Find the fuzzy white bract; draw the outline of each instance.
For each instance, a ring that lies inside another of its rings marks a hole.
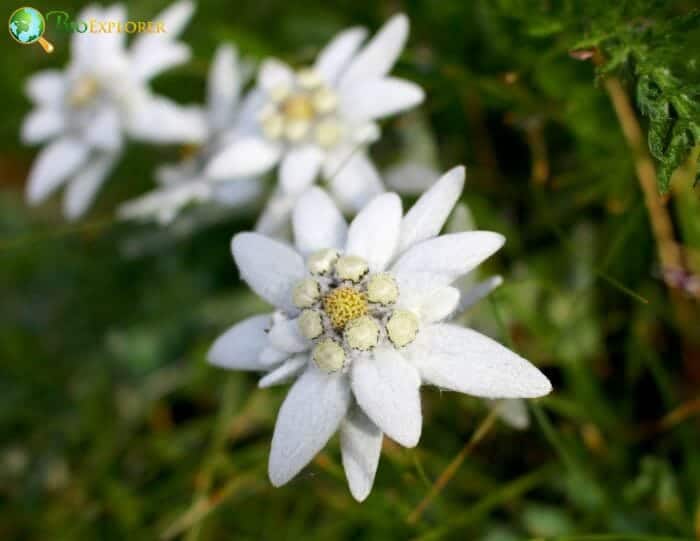
[[[390,192],[376,197],[361,210],[349,227],[327,194],[315,187],[301,197],[292,215],[296,249],[253,232],[235,235],[231,248],[242,277],[256,293],[277,308],[273,314],[252,317],[232,327],[215,342],[209,353],[209,362],[226,368],[267,372],[260,382],[261,388],[297,378],[279,411],[270,453],[269,476],[275,487],[290,481],[326,444],[330,437],[340,429],[343,464],[353,496],[360,501],[367,497],[372,487],[384,434],[403,446],[414,447],[420,439],[422,420],[419,387],[425,384],[487,398],[539,397],[551,391],[549,380],[532,364],[479,332],[444,322],[460,305],[460,291],[451,285],[503,246],[504,238],[495,232],[475,231],[437,236],[464,188],[464,168],[458,167],[445,174],[403,217],[399,196]]]
[[[468,310],[504,282],[500,275],[491,276],[477,283],[473,273],[460,278],[454,285],[461,291],[459,307],[453,316],[455,320],[459,319],[463,324],[469,322]],[[495,400],[486,399],[486,404],[492,408],[496,408],[496,412],[500,419],[512,428],[522,430],[529,428],[529,414],[525,400],[517,399]],[[444,229],[449,233],[454,233],[475,230],[475,223],[467,204],[461,203],[456,206],[448,223]]]
[[[207,98],[205,114],[207,137],[189,156],[179,163],[166,165],[159,168],[156,175],[160,187],[122,205],[117,212],[122,219],[148,220],[155,219],[162,225],[169,225],[187,205],[211,202],[232,207],[239,207],[256,199],[262,192],[262,182],[257,178],[212,179],[205,172],[210,160],[222,147],[249,133],[254,127],[253,99],[252,95],[241,97],[245,68],[239,60],[237,51],[232,45],[222,45],[216,51],[209,73],[207,85]]]
[[[189,48],[176,39],[192,15],[193,3],[183,0],[174,4],[155,18],[164,23],[167,32],[162,34],[140,34],[127,49],[124,33],[74,33],[71,43],[71,58],[65,70],[49,70],[38,73],[28,80],[26,90],[35,107],[24,121],[21,136],[25,143],[48,143],[36,159],[30,171],[27,187],[27,200],[33,204],[40,203],[61,186],[67,184],[63,207],[65,215],[72,220],[81,216],[88,208],[122,152],[125,136],[141,140],[163,143],[200,141],[205,136],[205,128],[200,110],[183,107],[150,91],[148,83],[151,78],[165,70],[186,61],[190,54]],[[80,20],[126,21],[125,7],[118,4],[108,8],[88,7],[78,15]]]
[[[209,176],[226,178],[264,173],[279,164],[279,185],[257,226],[259,232],[275,233],[287,223],[295,201],[320,175],[330,182],[331,192],[342,208],[356,211],[384,189],[380,178],[366,151],[366,146],[379,138],[379,130],[376,121],[413,107],[422,102],[424,97],[422,89],[411,82],[388,76],[405,45],[409,26],[407,17],[403,14],[392,17],[377,34],[361,48],[367,32],[363,28],[352,28],[341,32],[324,48],[312,66],[295,71],[280,61],[272,59],[265,61],[260,68],[255,94],[257,98],[256,131],[233,142],[219,153],[209,165]]]

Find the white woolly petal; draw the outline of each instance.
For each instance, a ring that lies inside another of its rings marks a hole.
[[[528,428],[530,424],[529,412],[528,411],[526,401],[522,399],[504,399],[502,400],[486,400],[490,407],[498,407],[497,412],[502,421],[511,427],[518,430],[524,430]]]
[[[353,121],[380,119],[414,107],[424,100],[425,94],[419,86],[411,82],[396,78],[386,78],[362,81],[344,87],[340,95],[340,107],[345,117]]]
[[[166,33],[158,34],[143,33],[138,35],[134,40],[130,48],[130,54],[132,59],[131,66],[135,76],[146,79],[152,77],[168,68],[188,60],[190,54],[189,47],[181,43],[174,41],[185,28],[194,13],[194,3],[189,0],[182,0],[172,4],[167,8],[151,19],[163,23]]]
[[[422,420],[419,390],[420,379],[418,372],[394,349],[382,349],[376,351],[373,357],[356,358],[351,367],[351,380],[353,392],[359,405],[371,420],[389,437],[405,447],[414,447],[420,439]]]
[[[268,334],[268,338],[271,345],[278,349],[286,352],[295,353],[301,352],[310,349],[310,342],[301,335],[298,326],[297,319],[289,319],[280,314],[276,314],[273,318],[273,324]]]
[[[238,66],[238,56],[237,51],[232,45],[220,45],[217,49],[209,71],[207,90],[207,108],[209,124],[217,130],[221,130],[230,124],[234,116],[235,106],[238,100],[241,85],[241,81]]]
[[[465,170],[463,166],[458,166],[448,171],[424,194],[420,198],[406,214],[402,222],[398,252],[402,253],[415,244],[422,241],[435,236],[439,233],[463,190],[465,175]]]
[[[42,149],[31,168],[27,185],[27,198],[30,204],[39,203],[47,197],[65,181],[70,175],[74,174],[87,159],[89,152],[88,146],[80,140],[70,137],[61,137]]]
[[[456,309],[459,303],[460,298],[460,294],[459,290],[453,287],[442,287],[433,291],[431,295],[425,296],[418,309],[418,313],[422,322],[435,322],[443,320],[449,317]]]
[[[290,352],[285,351],[278,349],[271,345],[267,345],[262,350],[258,358],[259,363],[265,367],[265,369],[269,369],[287,360],[291,356]]]
[[[148,95],[141,100],[139,106],[128,115],[127,127],[131,136],[139,140],[164,144],[184,142],[189,143],[201,142],[207,134],[207,129],[203,112],[200,108],[192,106],[182,106],[166,98],[156,95]]]
[[[293,223],[295,243],[300,253],[308,255],[319,250],[330,248],[341,249],[345,246],[348,228],[344,218],[334,203],[325,191],[316,187],[312,187],[300,197],[293,211]]]
[[[21,132],[21,139],[26,144],[33,144],[42,142],[59,134],[65,128],[65,117],[62,111],[48,107],[42,107],[31,112],[26,116],[23,122]]]
[[[424,382],[443,388],[486,398],[532,398],[547,395],[552,389],[550,382],[538,368],[512,351],[491,339],[473,330],[449,324],[439,324],[420,329],[418,344],[411,348],[411,358],[419,369]]]
[[[40,106],[44,106],[61,107],[64,97],[66,86],[66,77],[62,71],[54,69],[40,71],[28,78],[25,84],[25,92],[31,101]]]
[[[144,52],[134,56],[131,64],[132,68],[132,74],[137,80],[146,81],[155,77],[161,73],[189,61],[191,56],[191,50],[189,46],[183,43],[163,40],[158,40],[151,44],[148,55]]]
[[[175,2],[159,13],[153,19],[163,23],[168,35],[171,39],[180,35],[184,30],[194,13],[195,5],[191,0],[180,0]]]
[[[458,288],[434,284],[440,281],[432,274],[418,272],[420,273],[403,273],[396,276],[397,285],[401,293],[397,303],[397,308],[408,310],[417,315],[421,321],[425,323],[443,320],[452,314],[456,309],[459,303],[460,293]]]
[[[268,469],[270,480],[274,486],[280,486],[286,483],[301,471],[325,445],[338,428],[348,409],[351,401],[351,393],[344,374],[326,374],[318,370],[314,365],[310,365],[292,387],[281,407],[278,416],[272,440]]]
[[[372,272],[378,272],[384,270],[393,257],[397,246],[402,214],[401,201],[397,194],[388,193],[376,196],[355,218],[348,229],[348,240],[345,253],[362,257],[367,261]]]
[[[262,350],[268,343],[266,330],[271,326],[271,318],[270,314],[253,316],[238,323],[219,336],[209,350],[207,356],[208,362],[214,365],[235,370],[264,370],[265,366],[260,363],[258,359]]]
[[[80,65],[99,71],[106,67],[110,67],[114,61],[124,61],[126,36],[125,32],[99,33],[86,32],[82,33],[75,32],[71,39],[71,53],[72,61]],[[98,6],[88,6],[78,16],[75,20],[88,21],[93,19],[104,21],[126,22],[126,7],[121,4],[116,4],[103,9]]]
[[[239,233],[232,239],[232,253],[240,272],[241,276],[256,293],[273,305],[294,314],[297,310],[292,301],[291,291],[294,285],[305,276],[304,261],[300,255],[289,246],[256,233]]]
[[[206,175],[214,179],[228,180],[233,178],[258,175],[264,173],[276,164],[280,156],[280,148],[276,145],[254,136],[248,136],[235,141],[215,156],[209,163],[205,171]]]
[[[309,359],[307,355],[296,355],[286,361],[277,368],[273,370],[260,379],[258,383],[258,388],[265,388],[285,383],[291,380],[301,373],[304,368],[308,363]]]
[[[314,65],[315,71],[321,75],[328,84],[333,85],[342,71],[347,65],[350,60],[366,37],[367,33],[366,29],[359,27],[355,27],[343,31],[333,38],[320,53]]]
[[[109,106],[102,107],[94,116],[85,132],[85,140],[94,148],[107,151],[115,151],[121,146],[122,140],[122,126],[119,112],[115,107]]]
[[[503,283],[503,278],[499,275],[495,275],[477,284],[477,285],[464,288],[460,285],[460,289],[462,292],[462,296],[454,317],[458,317],[468,310],[475,304],[489,294]]]
[[[263,185],[260,179],[256,178],[240,178],[233,181],[224,183],[215,183],[212,187],[213,191],[211,197],[215,201],[220,204],[232,207],[241,206],[254,200],[261,196],[263,192]]]
[[[99,189],[112,169],[118,155],[113,153],[99,155],[93,159],[84,167],[79,172],[69,183],[64,196],[63,205],[63,210],[66,217],[71,220],[77,219],[85,213],[92,203]]]
[[[383,436],[381,431],[364,413],[359,407],[355,406],[350,411],[341,426],[340,439],[342,461],[352,496],[360,502],[364,501],[371,492],[380,456]]]
[[[460,276],[468,273],[498,250],[505,243],[505,238],[497,233],[485,231],[473,231],[469,232],[444,235],[415,244],[399,257],[398,261],[393,265],[392,269],[396,274],[422,272],[434,274],[438,280],[437,284],[448,285]]]
[[[284,63],[274,58],[269,58],[264,61],[260,67],[258,77],[258,85],[263,89],[269,93],[279,86],[291,86],[294,80],[294,74],[290,67]]]
[[[330,157],[324,166],[330,185],[330,189],[334,197],[339,203],[342,209],[356,212],[363,208],[372,198],[385,191],[381,179],[374,165],[363,151],[359,150],[354,153]]]
[[[314,145],[308,144],[290,149],[282,159],[279,172],[280,184],[283,190],[291,194],[298,194],[302,192],[312,184],[316,178],[320,169],[324,156],[323,150]]]
[[[255,230],[260,233],[279,238],[285,238],[289,228],[290,217],[296,201],[297,197],[292,195],[284,194],[278,188],[269,199],[255,226]]]
[[[409,20],[404,14],[398,14],[391,18],[376,34],[355,57],[341,76],[339,84],[341,88],[361,80],[376,79],[386,75],[393,67],[404,47],[409,32]]]

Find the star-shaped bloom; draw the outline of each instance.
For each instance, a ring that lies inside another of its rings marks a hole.
[[[39,154],[30,171],[27,187],[27,200],[33,204],[40,203],[61,186],[67,184],[63,208],[67,218],[75,219],[85,212],[121,154],[126,135],[141,140],[165,143],[201,140],[205,133],[200,111],[182,107],[163,97],[153,94],[148,87],[149,80],[166,69],[184,62],[190,57],[189,47],[174,39],[180,34],[193,13],[193,4],[187,0],[181,0],[162,12],[156,19],[164,24],[167,33],[140,34],[127,49],[124,33],[74,33],[71,43],[71,58],[65,70],[45,70],[28,79],[26,90],[35,107],[22,126],[22,139],[27,143],[48,143]],[[115,5],[105,9],[95,6],[86,8],[77,18],[126,22],[125,6]]]
[[[208,75],[206,108],[204,118],[207,128],[207,137],[195,150],[193,154],[179,163],[166,165],[159,168],[156,175],[160,187],[120,206],[119,215],[125,219],[156,220],[162,225],[170,224],[187,205],[214,201],[227,206],[240,206],[258,197],[262,192],[262,184],[258,178],[212,179],[205,172],[209,159],[225,145],[249,132],[253,126],[252,95],[241,98],[241,90],[245,79],[244,74],[245,70],[239,61],[236,49],[229,45],[222,45],[217,50]]]
[[[403,446],[414,447],[420,439],[422,420],[419,388],[425,384],[487,398],[539,397],[551,392],[550,382],[535,366],[491,339],[475,331],[445,322],[460,305],[460,291],[451,285],[499,249],[505,238],[494,232],[476,231],[437,236],[463,189],[464,169],[459,167],[447,172],[403,217],[400,198],[394,193],[379,194],[358,214],[349,227],[330,198],[316,187],[301,197],[292,215],[296,248],[253,232],[235,235],[231,248],[242,277],[258,295],[277,308],[272,314],[254,316],[237,324],[216,340],[209,353],[209,362],[226,368],[267,372],[260,382],[261,388],[297,377],[279,411],[272,441],[268,474],[275,487],[284,484],[301,471],[339,429],[343,464],[352,494],[360,501],[368,496],[374,480],[384,434]]]
[[[376,121],[415,106],[423,100],[424,94],[421,88],[411,82],[388,76],[404,47],[408,34],[409,25],[407,17],[403,14],[392,17],[376,35],[361,48],[367,32],[362,28],[351,28],[340,33],[324,48],[312,66],[295,71],[280,61],[272,59],[265,61],[260,68],[255,94],[257,98],[256,117],[256,130],[245,137],[237,139],[221,151],[209,165],[208,175],[225,178],[262,174],[279,164],[279,185],[257,227],[260,232],[275,232],[287,222],[295,201],[320,175],[330,182],[331,192],[343,208],[357,210],[384,189],[381,180],[366,152],[366,146],[378,138],[379,130]]]

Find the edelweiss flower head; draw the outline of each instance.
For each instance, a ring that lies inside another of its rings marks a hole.
[[[256,92],[257,103],[254,132],[229,144],[209,164],[208,173],[215,178],[226,178],[263,173],[279,163],[279,188],[258,224],[258,231],[272,232],[287,220],[295,201],[314,181],[320,173],[330,181],[332,192],[343,207],[356,210],[383,189],[378,173],[363,148],[378,138],[377,120],[418,105],[424,99],[423,91],[414,83],[387,76],[403,49],[408,33],[408,20],[405,15],[397,15],[390,19],[374,38],[360,49],[367,32],[361,28],[351,28],[340,33],[322,51],[313,65],[295,71],[278,60],[267,60],[261,65]]]
[[[241,65],[236,49],[229,45],[222,45],[216,51],[208,76],[207,100],[204,118],[206,125],[206,139],[194,149],[192,154],[179,163],[162,166],[157,173],[157,179],[161,187],[122,205],[118,212],[122,219],[150,220],[154,218],[162,225],[169,225],[184,208],[191,204],[199,204],[213,201],[224,206],[235,207],[245,204],[257,198],[262,192],[261,182],[256,178],[237,178],[230,181],[210,179],[204,172],[210,159],[222,146],[250,128],[252,118],[250,98],[240,99],[241,89],[245,79],[245,67]]]
[[[189,47],[175,40],[193,13],[193,3],[181,0],[156,17],[165,24],[166,34],[142,34],[126,49],[124,33],[101,34],[75,33],[71,43],[72,58],[64,71],[48,70],[32,76],[27,83],[27,93],[36,108],[26,119],[22,128],[22,139],[28,143],[40,143],[52,140],[41,152],[31,169],[27,186],[27,198],[32,205],[41,202],[63,184],[68,183],[64,204],[64,214],[71,219],[81,216],[87,209],[121,153],[125,135],[144,140],[161,142],[198,141],[204,136],[204,127],[198,111],[180,107],[166,99],[152,94],[148,87],[148,80],[164,70],[189,59]],[[85,9],[78,18],[117,21],[126,21],[126,10],[121,4],[104,9],[94,6]]]
[[[536,367],[501,345],[474,331],[444,322],[460,305],[460,291],[451,285],[500,248],[505,240],[497,233],[475,231],[438,236],[463,188],[464,170],[460,167],[447,172],[403,217],[400,199],[392,192],[375,197],[347,227],[340,212],[325,193],[316,187],[300,198],[293,215],[296,249],[253,232],[235,235],[231,247],[242,277],[260,296],[278,308],[272,315],[256,316],[234,326],[217,340],[208,354],[210,362],[223,367],[268,372],[259,383],[262,388],[299,376],[280,409],[272,442],[268,474],[276,487],[292,479],[340,429],[343,463],[353,496],[361,501],[371,492],[384,434],[405,447],[417,445],[422,423],[419,388],[423,383],[486,398],[537,397],[552,390],[549,381]]]

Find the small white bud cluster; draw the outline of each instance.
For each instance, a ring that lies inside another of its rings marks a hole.
[[[351,352],[369,352],[383,340],[387,339],[394,347],[400,348],[409,345],[416,337],[419,325],[418,319],[412,312],[394,308],[399,296],[399,287],[393,276],[388,273],[371,274],[366,259],[352,255],[342,255],[335,249],[326,249],[314,253],[306,260],[310,275],[297,283],[293,289],[293,303],[302,310],[296,322],[303,337],[314,342],[312,357],[317,366],[323,371],[332,372],[345,369]]]
[[[341,140],[343,130],[337,114],[338,100],[336,93],[325,83],[320,75],[312,69],[306,68],[297,72],[292,85],[281,84],[269,91],[270,103],[262,109],[259,119],[264,133],[269,139],[282,140],[293,144],[305,141],[311,141],[325,148],[333,147]]]

